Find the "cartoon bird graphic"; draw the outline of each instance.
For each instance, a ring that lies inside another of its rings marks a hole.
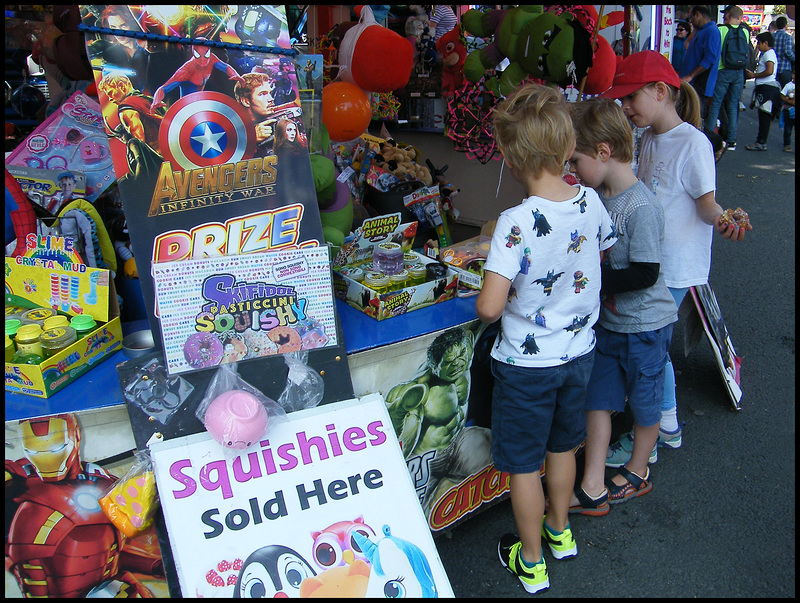
[[[354,521],[342,521],[334,523],[320,531],[315,531],[311,533],[314,542],[312,550],[314,562],[323,570],[333,567],[349,565],[355,559],[367,560],[365,556],[354,540],[353,534],[358,533],[370,538],[375,535],[374,530],[368,525],[364,523],[362,516],[358,516]]]

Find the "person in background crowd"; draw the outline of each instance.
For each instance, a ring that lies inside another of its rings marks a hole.
[[[778,61],[776,73],[777,80],[781,88],[791,81],[791,73],[795,60],[794,46],[792,38],[785,30],[788,22],[786,16],[780,16],[774,21],[776,29],[773,34],[774,42],[774,50]]]
[[[694,28],[679,74],[682,80],[691,84],[700,98],[701,104],[701,120],[706,120],[708,113],[708,106],[716,85],[721,49],[721,41],[719,29],[712,19],[709,7],[705,5],[694,5],[690,11],[690,20]]]
[[[756,73],[746,69],[745,73],[748,79],[755,79],[754,97],[749,108],[757,108],[759,125],[756,142],[745,147],[749,151],[767,151],[767,140],[772,120],[779,114],[779,107],[781,87],[777,80],[776,73],[777,58],[773,46],[774,41],[772,33],[764,32],[757,36],[758,48],[760,53]]]
[[[691,32],[691,25],[685,21],[678,21],[677,23],[675,35],[673,39],[672,56],[671,62],[677,73],[680,72],[681,66],[686,53],[687,38]]]
[[[785,85],[781,92],[781,99],[783,103],[781,118],[784,131],[783,140],[784,147],[783,152],[792,152],[791,141],[791,137],[795,119],[795,69],[792,67],[791,76],[791,81]]]
[[[433,37],[435,42],[443,35],[458,26],[458,19],[450,6],[446,5],[434,5],[428,7],[429,19]]]
[[[736,144],[738,117],[738,105],[744,84],[744,67],[738,69],[725,66],[721,56],[717,79],[705,126],[707,131],[715,131],[718,117],[724,104],[726,108],[726,126],[724,130],[728,151],[736,151]],[[724,48],[727,36],[739,36],[745,45],[749,44],[749,35],[747,31],[741,24],[743,12],[739,6],[731,6],[725,14],[726,23],[719,28],[722,40],[720,48]],[[720,126],[720,136],[723,130]]]

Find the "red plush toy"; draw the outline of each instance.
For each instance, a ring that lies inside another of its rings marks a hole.
[[[594,95],[603,93],[611,87],[616,70],[617,58],[609,42],[602,36],[598,34],[595,43],[596,45],[593,58],[593,66],[588,70],[586,80],[583,91],[585,94]]]
[[[443,63],[442,86],[443,94],[450,95],[460,88],[463,82],[464,76],[464,65],[467,55],[467,50],[462,40],[460,27],[456,27],[443,35],[436,41],[436,50],[442,58]]]
[[[361,9],[361,17],[358,24],[348,30],[343,39],[339,51],[339,76],[342,80],[352,83],[369,92],[389,92],[403,87],[408,83],[413,65],[414,48],[410,41],[389,29],[381,26],[375,21],[372,11],[367,4]]]

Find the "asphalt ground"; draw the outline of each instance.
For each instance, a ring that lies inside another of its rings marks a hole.
[[[725,153],[717,165],[717,200],[723,208],[743,207],[749,214],[753,228],[739,244],[715,236],[710,281],[737,353],[742,359],[742,410],[733,411],[709,345],[704,339],[685,357],[683,320],[677,325],[670,352],[677,372],[678,417],[683,427],[683,446],[678,450],[659,449],[658,462],[651,467],[653,490],[646,495],[614,506],[605,517],[570,516],[579,551],[577,558],[558,562],[545,550],[551,587],[535,597],[795,597],[795,154],[783,152],[782,133],[773,121],[766,152],[747,152],[744,145],[756,141],[757,113],[749,109],[739,113],[737,151]],[[481,511],[435,540],[456,597],[528,597],[518,579],[500,566],[496,546],[503,533],[516,531],[509,499]],[[614,434],[628,430],[633,420],[627,413],[614,417]],[[750,82],[741,96],[748,104],[752,87]]]

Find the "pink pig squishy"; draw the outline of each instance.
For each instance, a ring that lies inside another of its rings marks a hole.
[[[268,415],[264,406],[255,396],[244,390],[230,390],[216,397],[211,403],[205,413],[204,422],[207,430],[218,443],[228,448],[239,449],[248,448],[264,436],[267,432],[268,420]]]

